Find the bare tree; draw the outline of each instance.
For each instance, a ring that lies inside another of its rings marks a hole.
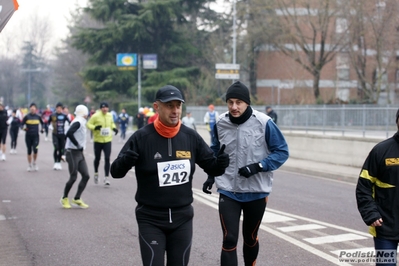
[[[19,28],[8,33],[2,31],[1,46],[1,50],[3,58],[0,60],[6,63],[5,68],[14,68],[14,71],[17,73],[19,84],[13,88],[13,92],[10,96],[9,101],[11,103],[26,104],[26,99],[24,99],[27,94],[29,75],[31,76],[31,84],[32,94],[35,95],[34,100],[38,99],[43,100],[49,93],[49,79],[51,75],[48,66],[48,62],[52,55],[52,50],[53,30],[51,20],[36,13],[14,27]],[[27,44],[32,46],[40,64],[36,64],[33,69],[32,65],[26,62],[23,53]],[[2,75],[7,80],[16,77],[9,75]],[[12,84],[8,80],[7,84]],[[37,103],[42,104],[39,100]]]
[[[335,0],[251,0],[257,4],[252,5],[251,11],[255,18],[253,23],[254,27],[258,28],[258,32],[262,29],[266,45],[272,50],[280,52],[295,61],[304,69],[313,76],[313,93],[316,100],[319,98],[320,94],[319,86],[321,71],[326,64],[333,60],[337,52],[345,50],[347,45],[347,40],[346,35],[347,27],[343,28],[341,32],[337,32],[336,27],[336,20],[340,17],[341,7],[337,5]]]
[[[71,17],[69,29],[71,34],[65,38],[60,46],[56,48],[55,55],[56,53],[56,59],[52,61],[52,68],[54,71],[54,76],[52,82],[52,90],[55,95],[63,100],[67,104],[74,104],[81,103],[85,100],[86,96],[90,96],[90,94],[84,86],[80,73],[87,64],[88,56],[80,51],[72,47],[71,42],[72,42],[71,37],[74,32],[76,32],[78,27],[82,27],[101,28],[103,25],[92,19],[86,14],[81,11],[83,10],[78,8],[71,13]]]
[[[396,52],[399,48],[398,37],[398,4],[396,0],[374,1],[351,0],[347,3],[351,5],[344,13],[347,19],[352,21],[350,29],[350,43],[348,50],[352,65],[356,73],[361,94],[363,101],[374,103],[378,102],[382,91],[387,93],[387,104],[391,103],[389,96],[390,87],[388,80],[388,74],[393,73],[396,67]]]
[[[4,103],[12,107],[16,107],[17,103],[14,99],[14,94],[18,91],[19,85],[18,87],[19,79],[19,70],[18,72],[19,67],[15,58],[9,58],[2,56],[0,58],[0,94],[4,99]]]

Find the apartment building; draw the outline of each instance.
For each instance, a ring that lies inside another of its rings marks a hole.
[[[257,98],[268,104],[277,105],[299,104],[360,103],[399,104],[399,81],[398,60],[399,56],[398,35],[399,23],[398,12],[398,1],[394,0],[291,0],[281,0],[274,6],[274,12],[269,12],[269,25],[279,25],[273,31],[282,34],[269,37],[269,42],[259,47],[257,61]],[[318,93],[315,93],[315,79],[318,83]],[[319,75],[313,74],[320,67]],[[280,23],[270,22],[272,20],[280,20]]]

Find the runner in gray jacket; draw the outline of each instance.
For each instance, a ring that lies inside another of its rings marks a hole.
[[[245,266],[255,265],[259,249],[258,237],[257,233],[262,220],[269,194],[272,188],[273,175],[272,171],[278,169],[288,158],[288,147],[283,135],[272,119],[265,114],[252,109],[250,105],[250,97],[248,88],[242,83],[237,81],[228,88],[226,95],[228,111],[220,116],[214,128],[214,140],[211,148],[217,153],[222,145],[226,145],[225,152],[229,155],[230,163],[222,176],[209,177],[202,188],[205,193],[211,193],[209,190],[215,182],[220,194],[219,205],[219,215],[223,233],[223,242],[221,256],[221,266],[233,266],[238,265],[237,253],[236,249],[237,245],[241,212],[243,213],[243,252]]]

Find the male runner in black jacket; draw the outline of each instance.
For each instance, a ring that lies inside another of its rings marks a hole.
[[[193,201],[192,188],[192,181],[196,163],[208,174],[218,176],[222,174],[229,163],[229,157],[223,150],[215,157],[212,151],[199,134],[194,130],[183,125],[180,120],[182,108],[184,102],[181,92],[170,84],[158,90],[153,107],[160,115],[154,122],[137,131],[131,136],[122,149],[117,158],[111,165],[111,175],[115,178],[122,178],[134,165],[137,181],[136,200],[138,204],[136,208],[136,217],[139,228],[139,235],[142,259],[144,265],[160,266],[164,264],[165,251],[167,255],[167,265],[182,266],[188,264],[192,237],[192,229],[193,209],[191,205]]]

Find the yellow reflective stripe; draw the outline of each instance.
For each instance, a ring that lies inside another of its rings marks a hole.
[[[377,179],[376,183],[376,187],[377,186],[381,188],[393,188],[396,186],[387,183],[381,182],[381,181]]]
[[[369,233],[374,237],[376,237],[377,236],[375,227],[371,226],[369,226]]]
[[[377,186],[381,188],[392,188],[396,186],[386,183],[382,182],[378,179],[375,177],[370,176],[368,170],[363,169],[361,173],[360,172],[360,177],[368,180]]]
[[[26,124],[33,125],[38,124],[41,122],[38,120],[26,120]]]
[[[372,198],[375,199],[375,187],[373,184],[372,191]]]

